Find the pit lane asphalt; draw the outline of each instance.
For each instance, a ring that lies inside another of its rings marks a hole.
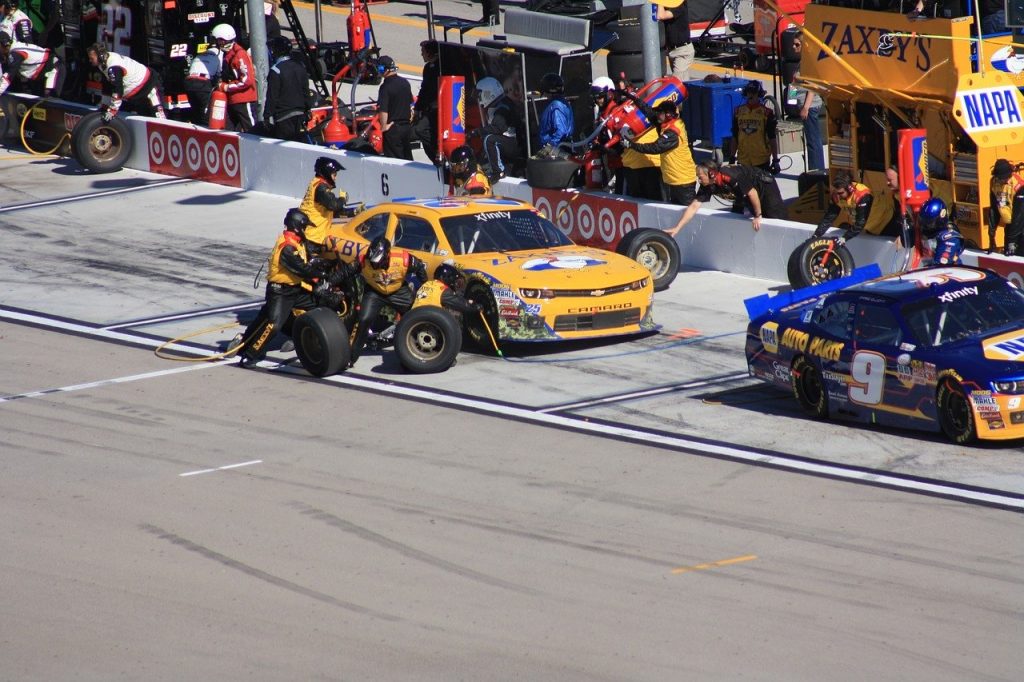
[[[0,406],[0,521],[8,589],[0,679],[108,679],[116,674],[154,679],[664,679],[669,676],[770,679],[1016,679],[1022,662],[1019,516],[998,508],[1018,505],[1021,491],[1018,448],[957,448],[925,435],[815,422],[800,417],[789,396],[764,389],[744,376],[742,299],[773,284],[711,272],[688,272],[655,299],[662,334],[622,342],[495,356],[466,353],[449,373],[422,377],[404,375],[390,352],[365,355],[353,372],[322,382],[287,364],[247,371],[214,363],[176,363],[153,356],[153,346],[254,312],[263,291],[251,286],[291,202],[278,197],[129,171],[103,176],[84,174],[73,162],[7,153],[0,158],[0,341],[5,365]],[[194,338],[210,352],[235,330]],[[926,478],[954,484],[928,491]]]

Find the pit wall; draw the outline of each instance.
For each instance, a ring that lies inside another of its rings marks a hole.
[[[127,118],[135,143],[126,167],[178,177],[189,177],[218,184],[301,199],[312,176],[313,162],[319,155],[337,158],[346,169],[338,174],[339,186],[348,193],[350,202],[363,202],[368,205],[399,198],[440,196],[447,191],[434,165],[364,155],[250,135],[212,131],[182,123],[139,117]],[[685,267],[729,272],[767,280],[787,282],[786,265],[791,252],[812,234],[814,228],[809,224],[778,220],[763,220],[761,231],[754,232],[749,219],[730,213],[727,205],[713,200],[701,208],[698,214],[676,237]],[[494,188],[497,194],[535,203],[571,240],[614,247],[625,233],[638,227],[670,229],[681,215],[682,207],[597,193],[533,189],[520,179],[502,179]],[[904,260],[890,240],[865,234],[847,243],[858,264],[878,262],[884,272],[891,272]],[[1024,285],[1024,260],[970,252],[963,257],[966,264],[991,268]]]

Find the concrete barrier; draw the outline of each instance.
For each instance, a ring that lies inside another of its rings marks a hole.
[[[189,124],[138,117],[127,118],[136,142],[127,167],[179,177],[191,177],[221,184],[301,199],[312,176],[313,163],[318,156],[336,157],[345,167],[338,181],[351,200],[373,204],[396,198],[439,196],[447,191],[434,165],[371,156],[243,134],[212,131]],[[690,224],[675,237],[681,249],[682,266],[728,272],[768,280],[787,282],[786,265],[791,252],[814,232],[812,225],[780,220],[764,220],[760,232],[753,231],[750,220],[709,203],[702,207]],[[502,179],[495,187],[495,193],[533,203],[551,217],[561,230],[576,241],[602,242],[611,249],[627,231],[640,227],[667,228],[674,226],[682,213],[682,207],[592,192],[537,190],[520,179]],[[858,265],[876,262],[886,274],[904,261],[891,239],[863,235],[847,243]],[[964,259],[967,264],[988,267],[1024,285],[1024,260],[967,252]]]

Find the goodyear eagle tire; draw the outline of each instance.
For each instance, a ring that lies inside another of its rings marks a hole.
[[[321,377],[333,375],[347,368],[351,356],[348,332],[338,314],[329,308],[319,307],[297,317],[292,325],[292,336],[295,346],[296,353],[304,369],[314,376]]]
[[[71,135],[71,148],[74,158],[85,168],[95,173],[107,173],[121,170],[132,152],[132,140],[130,130],[125,121],[115,117],[108,122],[102,120],[102,113],[97,111],[84,115],[73,129]]]
[[[500,343],[498,336],[498,314],[496,301],[489,287],[483,283],[475,282],[467,287],[466,298],[483,306],[482,314],[486,321],[487,327],[481,317],[481,313],[471,313],[463,316],[464,330],[471,343],[477,348],[483,351],[496,351],[494,343]],[[492,333],[495,337],[493,342],[491,338]]]
[[[799,288],[796,283],[801,281],[800,266],[800,257],[802,250],[802,243],[801,246],[793,250],[787,262],[787,277],[793,289]]]
[[[962,384],[951,376],[946,376],[941,379],[938,386],[936,396],[936,403],[940,428],[945,436],[957,444],[968,444],[977,439],[975,419],[970,401]]]
[[[394,345],[402,366],[411,373],[420,374],[442,372],[454,365],[462,343],[462,332],[454,316],[443,308],[435,306],[423,306],[412,309],[401,318],[396,329]]]
[[[809,239],[798,247],[797,266],[796,273],[790,272],[790,283],[794,289],[802,288],[841,278],[851,274],[854,267],[854,259],[848,248],[844,245],[836,244],[834,238],[823,237]],[[794,279],[793,274],[798,275]]]
[[[668,288],[677,276],[680,265],[681,255],[676,240],[661,230],[649,228],[640,228],[628,232],[618,245],[617,252],[630,258],[645,266],[651,273],[655,292]]]
[[[813,363],[804,356],[800,356],[795,359],[791,369],[791,378],[795,397],[802,410],[808,415],[817,419],[824,419],[828,417],[828,396],[820,373]]]

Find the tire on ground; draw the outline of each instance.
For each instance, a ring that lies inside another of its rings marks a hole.
[[[659,229],[641,228],[629,231],[617,246],[617,252],[639,262],[651,272],[655,292],[667,289],[677,276],[681,258],[679,247],[675,239]]]
[[[940,429],[947,438],[958,444],[968,444],[977,439],[977,433],[975,419],[972,406],[964,388],[959,381],[950,376],[940,378],[936,392],[936,405]]]
[[[322,377],[333,375],[347,368],[351,355],[348,331],[336,312],[328,308],[320,307],[311,310],[297,317],[292,325],[292,334],[296,353],[304,369],[315,377]]]
[[[420,374],[441,372],[445,371],[455,363],[462,344],[462,331],[455,317],[445,309],[435,306],[420,306],[412,309],[402,317],[397,325],[394,342],[395,348],[402,366],[411,373]]]
[[[790,283],[793,288],[797,289],[845,277],[852,273],[854,266],[854,259],[848,248],[844,245],[835,244],[835,239],[830,237],[810,238],[796,248],[799,253],[797,257],[798,269],[787,273],[790,277]]]
[[[828,417],[828,396],[820,372],[807,357],[801,355],[794,360],[791,370],[792,384],[795,397],[802,411],[813,418],[824,419]]]
[[[107,173],[121,170],[132,152],[132,141],[130,129],[125,121],[116,117],[107,122],[102,119],[102,112],[90,112],[82,117],[72,130],[71,137],[71,148],[73,157],[85,168],[95,173]]]

